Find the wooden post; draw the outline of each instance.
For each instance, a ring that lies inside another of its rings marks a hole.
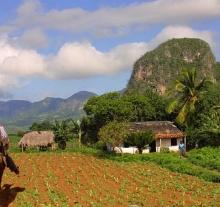
[[[78,133],[79,137],[79,148],[81,145],[81,129],[79,129],[79,135]]]
[[[160,139],[160,151],[161,149],[161,137]]]
[[[186,152],[186,136],[184,136],[184,140],[185,150]]]

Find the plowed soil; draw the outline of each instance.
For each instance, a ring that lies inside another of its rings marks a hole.
[[[206,182],[194,177],[171,172],[151,163],[120,163],[91,156],[71,153],[39,153],[27,154],[17,153],[11,155],[20,167],[21,172],[19,176],[14,175],[8,170],[5,171],[2,184],[3,187],[0,193],[0,207],[8,206],[27,207],[35,206],[40,207],[59,206],[57,207],[74,206],[89,206],[106,207],[111,206],[115,207],[136,205],[139,206],[149,206],[153,207],[166,206],[213,206],[220,207],[220,184]]]

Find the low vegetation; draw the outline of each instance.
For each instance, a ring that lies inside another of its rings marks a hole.
[[[106,145],[110,145],[113,149],[114,151],[114,148],[122,145],[128,133],[128,131],[126,123],[120,123],[116,121],[112,121],[107,124],[100,129],[99,134],[100,142],[104,143]]]
[[[143,162],[141,163],[150,162],[148,161],[153,162],[164,168],[166,168],[174,172],[182,173],[185,174],[195,176],[202,179],[207,181],[220,183],[220,173],[215,171],[210,170],[203,167],[202,165],[200,166],[193,164],[190,159],[190,156],[186,158],[180,159],[178,154],[174,153],[152,153],[139,156],[141,155],[136,155],[116,156],[108,156],[109,159],[121,162]]]
[[[206,147],[204,148],[191,150],[188,154],[188,157],[187,157],[190,162],[196,165],[201,166],[208,169],[215,170],[219,171],[220,173],[220,147],[216,148]]]
[[[139,153],[140,154],[142,154],[142,152],[145,147],[146,146],[152,143],[155,138],[154,134],[152,134],[154,133],[150,131],[146,131],[144,132],[134,132],[129,134],[125,140],[126,144],[129,146],[137,146]]]
[[[142,157],[145,159],[144,155],[116,157],[119,159],[132,158],[137,160],[134,162],[118,162],[107,159],[102,159],[88,155],[60,151],[60,153],[11,153],[12,156],[20,167],[21,175],[18,177],[6,170],[3,180],[3,189],[0,193],[0,204],[12,205],[16,207],[53,206],[79,206],[95,206],[103,207],[108,206],[110,207],[135,205],[140,206],[146,206],[150,203],[151,207],[166,206],[178,206],[187,207],[189,206],[218,207],[220,203],[220,197],[219,184],[200,180],[195,177],[181,174],[164,169],[147,160],[138,161]],[[4,185],[12,183],[14,185]]]
[[[174,172],[195,176],[204,180],[212,182],[216,182],[220,183],[220,148],[214,148],[208,147],[199,149],[195,149],[188,152],[187,153],[185,158],[180,159],[178,153],[169,153],[171,152],[163,153],[154,153],[139,155],[141,154],[131,155],[127,154],[121,155],[117,155],[105,152],[103,152],[102,147],[104,145],[95,145],[87,146],[83,145],[79,146],[77,138],[67,142],[67,146],[65,150],[61,150],[57,149],[53,152],[45,151],[44,154],[50,153],[74,153],[87,155],[91,155],[99,158],[116,161],[120,163],[126,163],[141,162],[143,166],[145,163],[152,162],[164,168],[166,168]],[[10,151],[12,153],[16,153],[22,151],[18,149],[17,142],[20,138],[14,135],[10,137],[12,142],[11,144]],[[39,153],[38,149],[31,149],[26,151],[28,153]]]

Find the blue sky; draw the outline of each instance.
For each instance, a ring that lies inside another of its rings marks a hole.
[[[0,100],[17,99],[23,99],[34,101],[42,99],[48,96],[59,97],[67,97],[80,90],[89,90],[99,94],[110,91],[120,90],[125,87],[129,79],[134,61],[146,52],[151,50],[163,42],[171,38],[192,37],[204,39],[210,44],[218,60],[220,59],[220,41],[219,37],[220,29],[220,1],[216,0],[181,0],[156,0],[152,1],[116,0],[99,0],[95,1],[87,0],[76,1],[64,0],[60,1],[50,0],[8,0],[1,2],[0,13]]]

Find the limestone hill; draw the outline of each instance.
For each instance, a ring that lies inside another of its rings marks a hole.
[[[170,86],[180,73],[183,68],[193,67],[197,69],[198,77],[204,75],[216,79],[220,79],[219,72],[219,63],[216,63],[215,58],[208,43],[202,40],[193,38],[182,38],[180,39],[172,39],[160,45],[155,49],[151,51],[146,53],[135,62],[132,74],[127,87],[129,91],[130,90],[135,89],[139,90],[143,90],[146,86],[150,86],[156,88],[160,93],[164,93],[166,89]]]

